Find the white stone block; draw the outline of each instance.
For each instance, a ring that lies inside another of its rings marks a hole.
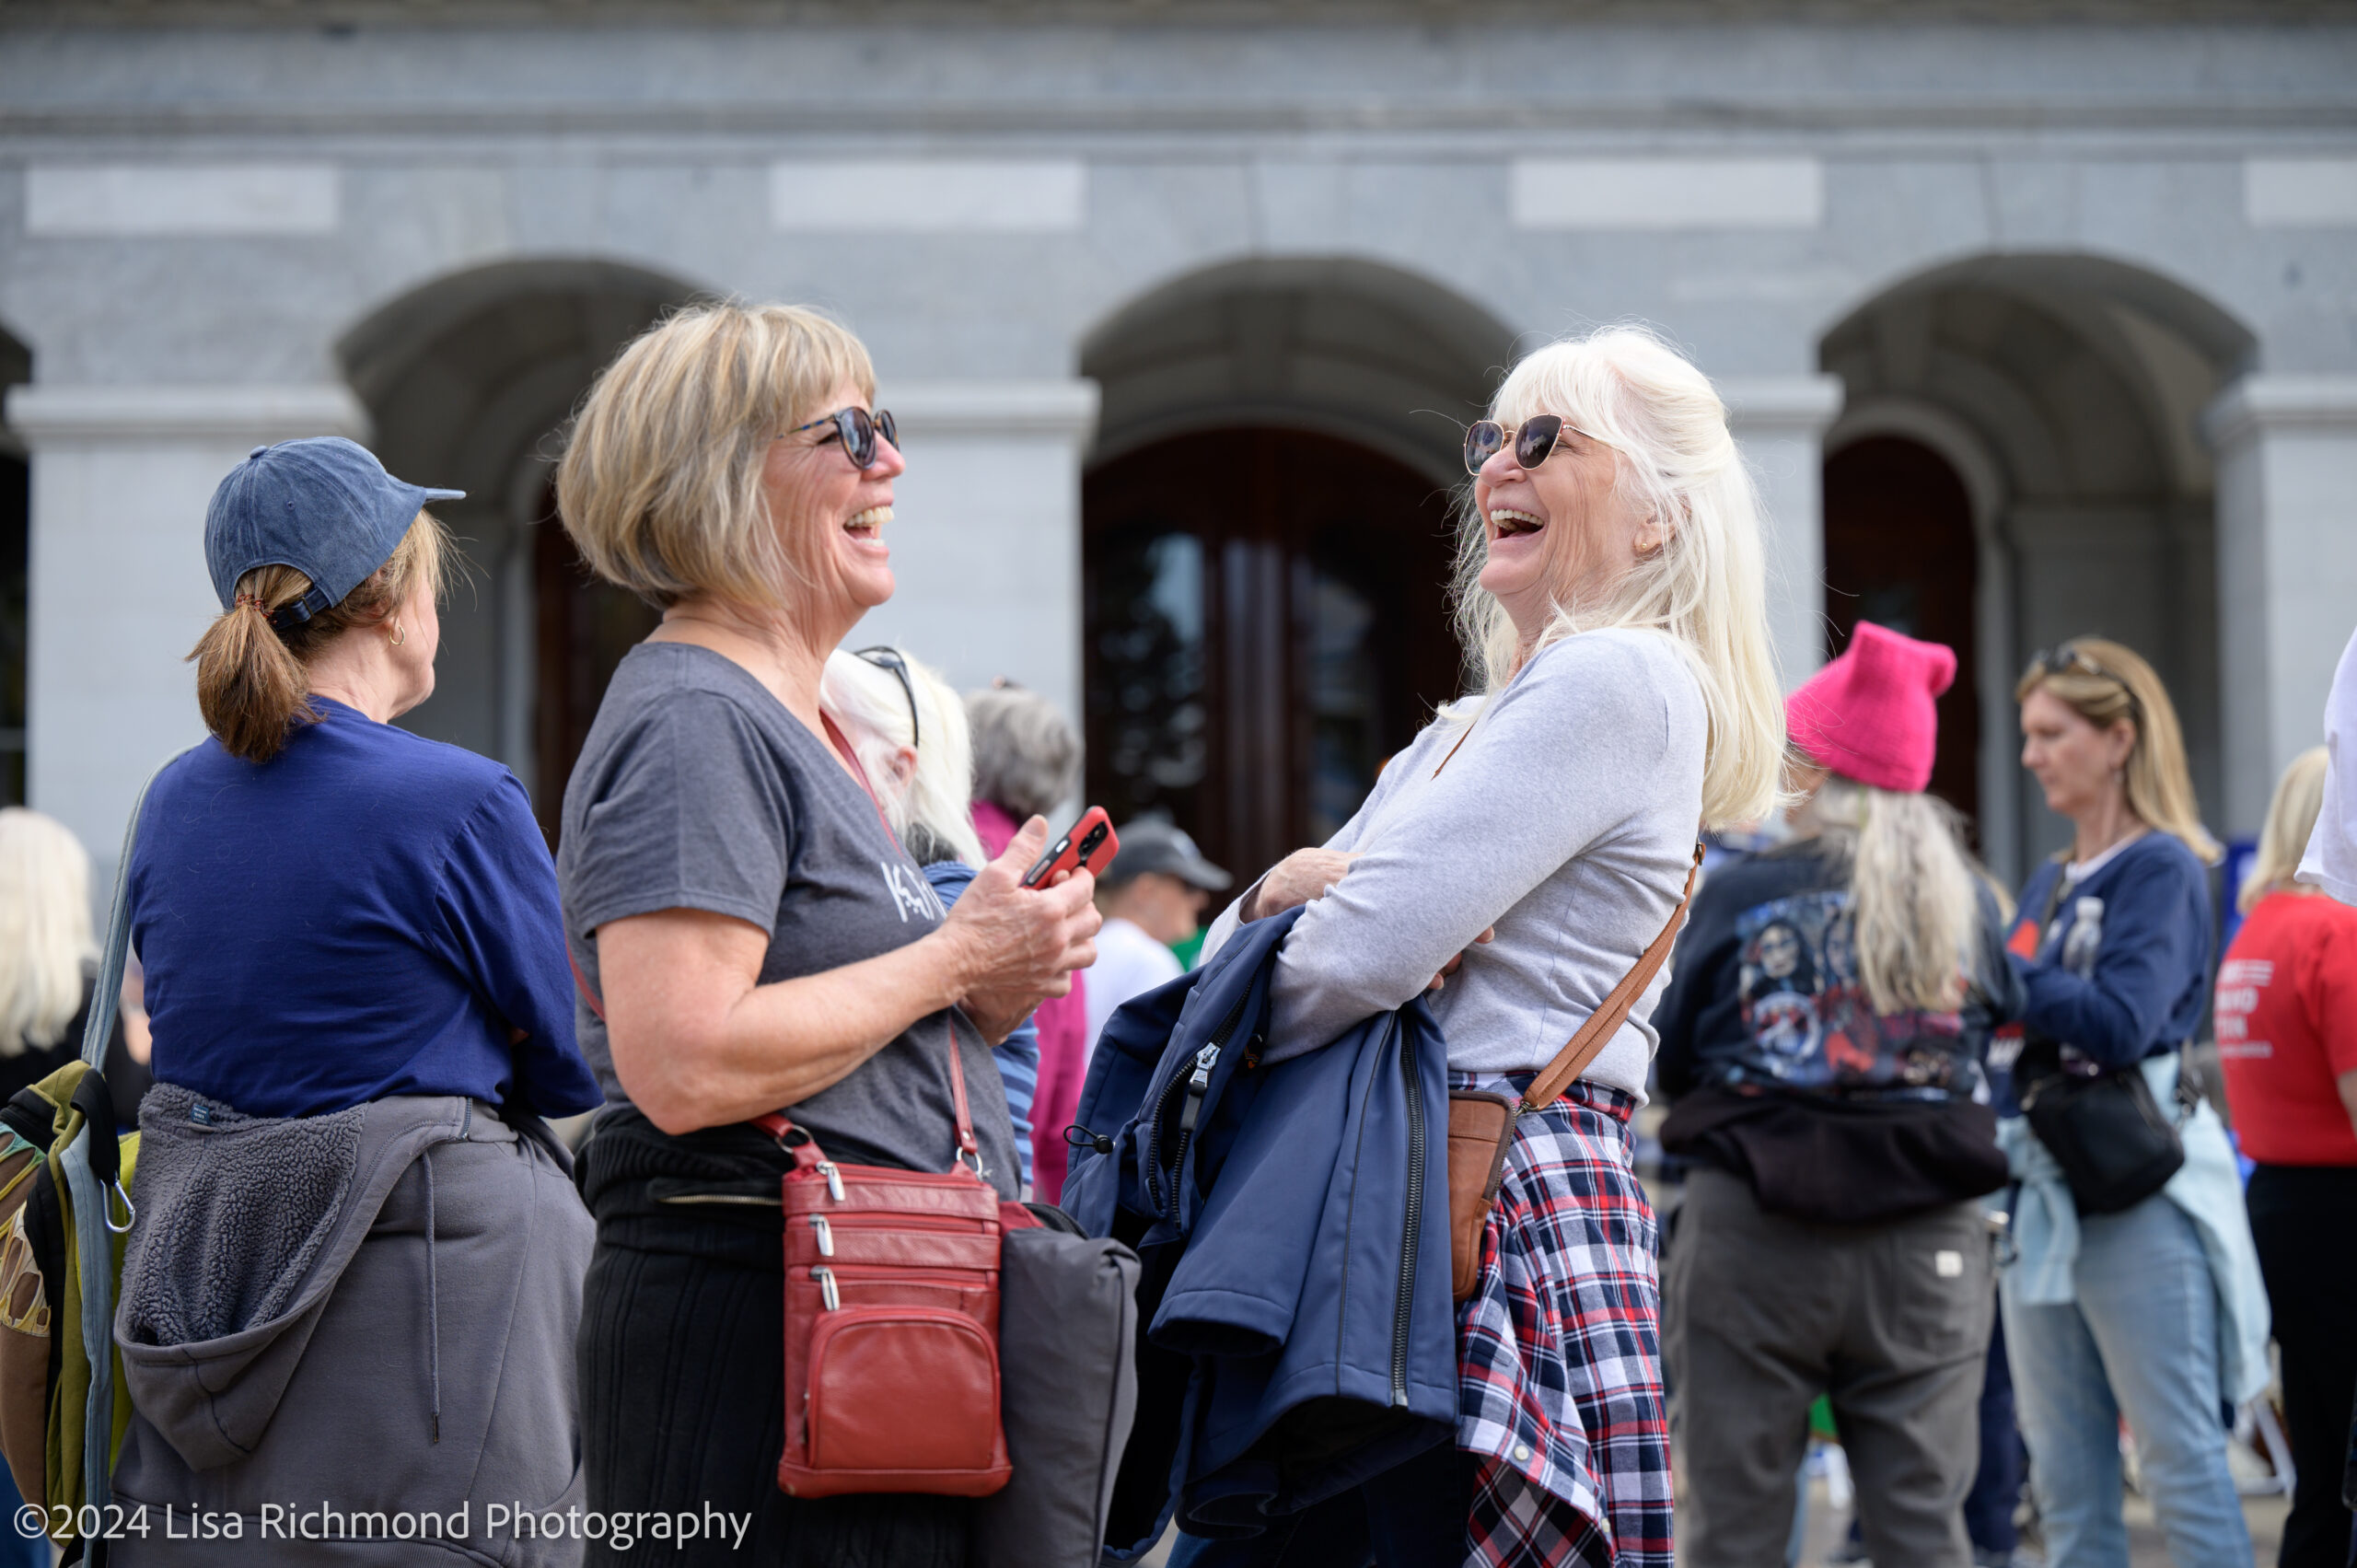
[[[1524,230],[1643,230],[1804,229],[1820,226],[1826,215],[1822,162],[1809,157],[1683,158],[1679,157],[1564,158],[1515,159],[1511,169],[1511,211],[1514,226]]]
[[[2357,226],[2357,158],[2284,159],[2251,158],[2244,166],[2245,209],[2247,221],[2256,226],[2309,227],[2319,226]]]
[[[863,159],[780,162],[771,171],[772,221],[776,231],[790,233],[1063,233],[1082,228],[1086,205],[1086,167],[1077,159],[1021,161]]]
[[[327,165],[254,164],[247,165],[112,165],[35,167],[27,171],[26,232],[38,238],[99,238],[313,235],[333,233],[339,222],[338,171]]]

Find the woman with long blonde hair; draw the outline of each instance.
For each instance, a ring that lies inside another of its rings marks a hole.
[[[1443,714],[1387,766],[1364,807],[1331,842],[1280,861],[1218,920],[1206,941],[1207,958],[1238,925],[1306,902],[1277,962],[1268,1051],[1309,1050],[1434,986],[1452,1085],[1519,1097],[1638,961],[1678,907],[1701,825],[1758,819],[1776,798],[1783,720],[1767,634],[1759,503],[1717,395],[1700,371],[1651,332],[1620,327],[1538,349],[1515,366],[1465,443],[1470,485],[1457,586],[1460,625],[1482,690]],[[1459,1318],[1461,1412],[1457,1441],[1361,1490],[1384,1563],[1670,1563],[1669,1451],[1659,1371],[1656,1227],[1634,1173],[1629,1121],[1644,1095],[1657,981],[1563,1097],[1520,1118],[1481,1249],[1479,1281]]]
[[[2019,1013],[2020,987],[2006,960],[1998,900],[1978,875],[1953,809],[1925,793],[1936,755],[1936,699],[1954,681],[1954,651],[1862,621],[1846,650],[1790,698],[1794,840],[1713,874],[1697,899],[1661,1014],[1661,1085],[1678,1099],[1660,1133],[1665,1148],[1692,1162],[1667,1268],[1667,1344],[1687,1454],[1689,1502],[1683,1552],[1693,1568],[1775,1561],[1786,1539],[1811,1400],[1829,1395],[1856,1477],[1864,1546],[1874,1562],[1967,1568],[1971,1559],[1961,1505],[1974,1478],[1978,1401],[1994,1303],[1993,1267],[1978,1199],[2005,1182],[1983,1063],[1994,1028]],[[1903,1326],[1886,1307],[1909,1303]]]
[[[2223,853],[2200,823],[2177,713],[2156,671],[2131,648],[2083,636],[2036,655],[2017,684],[2026,766],[2073,831],[2072,844],[2029,877],[2010,944],[2026,984],[2025,1046],[2013,1078],[2022,1099],[2035,1105],[2042,1085],[2108,1077],[2132,1102],[2138,1075],[2154,1106],[2177,1125],[2183,1165],[2147,1193],[2080,1194],[2026,1116],[2007,1115],[1999,1129],[2019,1190],[2000,1294],[2021,1420],[2051,1568],[2127,1568],[2119,1426],[2123,1418],[2136,1440],[2142,1483],[2179,1563],[2247,1562],[2252,1554],[2219,1413],[2255,1396],[2266,1382],[2267,1309],[2232,1149],[2215,1112],[2179,1079],[2184,1047],[2199,1029],[2207,995],[2212,928],[2207,869]],[[2117,1120],[2090,1133],[2118,1146]],[[2048,1126],[2067,1149],[2073,1123]]]

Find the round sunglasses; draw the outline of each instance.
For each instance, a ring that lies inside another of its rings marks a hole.
[[[1468,427],[1462,450],[1467,472],[1478,475],[1484,464],[1507,444],[1510,435],[1515,461],[1525,470],[1536,470],[1550,456],[1566,428],[1587,436],[1558,415],[1541,414],[1531,417],[1511,432],[1494,419],[1476,422]]]
[[[897,449],[900,446],[895,420],[888,411],[878,409],[871,415],[868,411],[853,406],[833,412],[782,434],[780,438],[830,424],[854,465],[864,470],[877,462],[878,436]]]

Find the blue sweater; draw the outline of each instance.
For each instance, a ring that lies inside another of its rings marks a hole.
[[[993,1051],[1000,1074],[1012,1121],[1023,1190],[1028,1193],[1033,1187],[1034,1147],[1029,1111],[1036,1097],[1039,1062],[1039,1040],[1036,1024],[1028,1018]],[[935,862],[923,867],[924,876],[946,905],[954,904],[977,874],[976,869],[958,860]]]
[[[2122,1066],[2175,1049],[2199,1028],[2207,991],[2212,945],[2212,918],[2206,870],[2190,848],[2172,835],[2155,830],[2129,845],[2079,885],[2063,891],[2051,929],[2038,932],[2037,960],[2013,959],[2026,983],[2027,998],[2023,1022],[2027,1029],[2070,1045],[2107,1066]],[[2102,938],[2090,980],[2073,974],[2059,961],[2078,900],[2103,899]],[[2022,890],[2015,941],[2041,918],[2063,865],[2050,860],[2036,871]]]
[[[319,1116],[393,1095],[460,1095],[556,1117],[593,1109],[602,1098],[575,1043],[573,994],[552,863],[519,784],[498,763],[381,723],[333,701],[315,699],[324,719],[296,729],[281,754],[260,766],[230,755],[211,739],[169,765],[150,788],[133,859],[129,907],[153,1028],[155,1076],[261,1117]]]

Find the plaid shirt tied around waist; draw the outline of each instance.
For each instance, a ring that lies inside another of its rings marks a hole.
[[[1655,1214],[1636,1179],[1630,1121],[1637,1101],[1625,1092],[1583,1080],[1553,1104],[1522,1117],[1484,1238],[1478,1287],[1459,1310],[1459,1446],[1484,1458],[1469,1527],[1468,1568],[1673,1568],[1670,1441],[1661,1373],[1658,1232]],[[1521,1094],[1536,1075],[1450,1073],[1449,1087]]]

